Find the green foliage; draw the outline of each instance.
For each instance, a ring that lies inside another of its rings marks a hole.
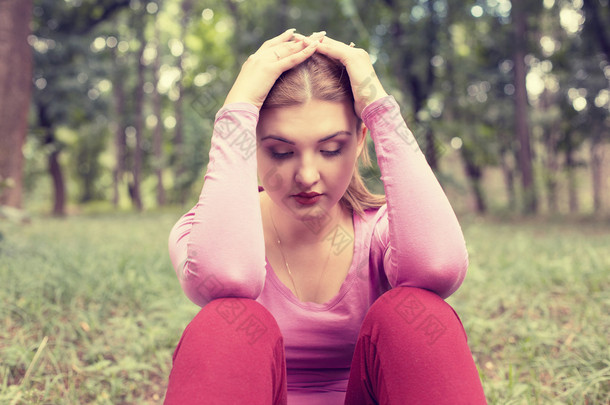
[[[62,150],[62,161],[77,188],[68,190],[72,200],[111,200],[112,188],[110,182],[115,163],[113,141],[116,128],[135,127],[134,96],[137,85],[137,53],[142,44],[146,47],[143,60],[146,70],[145,119],[153,114],[151,102],[153,58],[159,50],[164,158],[152,161],[152,121],[148,120],[143,136],[143,182],[153,184],[157,166],[165,169],[170,200],[182,202],[196,195],[205,165],[214,115],[221,106],[242,62],[267,39],[292,26],[304,34],[324,29],[330,36],[368,50],[375,62],[375,68],[387,90],[397,98],[415,135],[431,134],[441,160],[445,153],[444,147],[457,137],[465,149],[461,157],[484,172],[515,154],[518,148],[514,131],[514,28],[510,1],[487,2],[431,0],[389,0],[373,3],[362,0],[276,2],[268,0],[195,2],[179,0],[147,1],[35,0],[32,44],[36,61],[30,139],[28,157],[26,184],[33,190],[43,174],[41,161],[53,150]],[[542,96],[530,91],[532,141],[537,168],[553,154],[574,152],[608,133],[607,73],[609,64],[598,38],[609,33],[606,27],[596,28],[594,18],[578,19],[592,9],[602,22],[607,13],[607,1],[591,1],[583,6],[568,0],[524,3],[529,23],[527,65],[532,77],[546,83],[545,103]],[[42,131],[41,111],[52,129],[67,128],[79,136],[69,142],[48,139],[48,131]],[[124,111],[116,112],[114,89],[120,84],[126,95]],[[556,151],[545,149],[551,131],[558,141]],[[145,24],[144,45],[137,41],[135,27]],[[128,142],[126,164],[129,171],[135,146]],[[154,201],[155,188],[148,186],[146,200]],[[176,144],[178,127],[182,128],[183,147]],[[453,175],[441,165],[441,179]],[[418,136],[423,150],[427,149],[424,136]],[[574,28],[564,26],[566,16]],[[172,121],[181,120],[182,125],[172,125]]]

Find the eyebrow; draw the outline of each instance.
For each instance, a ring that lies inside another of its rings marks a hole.
[[[262,138],[261,137],[261,142],[265,140],[270,139],[281,141],[295,146],[295,142],[286,139],[280,136],[274,135],[269,135]],[[352,132],[346,131],[339,131],[335,133],[334,133],[323,138],[317,141],[317,143],[321,143],[340,135],[346,135],[350,136]]]

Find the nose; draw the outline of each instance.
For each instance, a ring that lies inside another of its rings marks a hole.
[[[295,176],[295,180],[301,188],[305,189],[309,189],[319,181],[320,175],[317,167],[313,161],[314,160],[309,158],[305,158],[301,160],[300,165],[297,169]]]

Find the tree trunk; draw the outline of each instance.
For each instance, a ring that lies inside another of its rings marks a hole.
[[[601,214],[603,211],[603,172],[602,174],[603,166],[603,158],[602,139],[603,133],[599,131],[598,135],[594,136],[591,141],[590,151],[591,159],[591,167],[593,195],[593,208],[595,214]]]
[[[61,151],[60,146],[57,142],[55,135],[55,130],[47,113],[46,106],[40,104],[37,105],[38,113],[39,125],[44,131],[44,144],[46,149],[50,151],[47,160],[47,167],[52,180],[54,195],[53,211],[52,212],[54,216],[65,216],[66,188],[62,169],[59,160],[59,155]]]
[[[135,101],[134,105],[135,115],[135,145],[133,153],[133,166],[132,170],[133,178],[133,182],[131,186],[131,195],[135,208],[140,212],[143,208],[140,188],[142,164],[142,144],[144,125],[143,115],[145,72],[145,67],[142,60],[146,44],[144,35],[145,25],[145,12],[141,12],[137,17],[137,30],[136,34],[140,47],[137,54],[137,75],[138,79],[135,91]]]
[[[436,139],[433,131],[431,128],[427,128],[425,132],[425,137],[426,141],[425,146],[425,153],[426,159],[431,168],[436,172],[439,168],[439,156]]]
[[[157,51],[153,66],[153,82],[154,86],[153,101],[153,109],[157,120],[153,136],[153,142],[154,164],[157,180],[157,204],[161,206],[165,205],[166,200],[163,179],[163,170],[164,166],[163,161],[163,153],[162,149],[163,143],[163,136],[162,115],[161,111],[162,107],[161,103],[162,101],[157,87],[159,80],[160,58],[161,49],[160,42],[160,37],[158,15],[155,24],[155,35],[157,43]]]
[[[438,46],[438,34],[440,28],[434,7],[434,1],[430,0],[426,2],[429,14],[430,15],[425,28],[425,34],[428,44],[425,48],[426,52],[424,56],[427,60],[425,76],[423,80],[425,84],[424,96],[421,102],[420,110],[424,106],[427,100],[429,99],[433,89],[434,82],[436,77],[432,63],[432,59],[436,55]],[[427,161],[431,168],[436,172],[439,168],[439,153],[435,136],[432,129],[429,126],[425,133],[426,143],[425,154]],[[418,110],[416,114],[420,112]]]
[[[32,12],[32,0],[5,0],[0,2],[0,205],[6,205],[21,208],[23,197],[23,168],[24,160],[22,150],[26,137],[28,124],[27,120],[31,94],[32,62],[32,52],[27,40],[30,30],[30,24]]]
[[[474,154],[465,144],[460,150],[461,152],[462,160],[464,164],[465,172],[473,194],[475,205],[475,212],[479,214],[484,214],[487,210],[482,184],[482,174],[483,176],[482,168],[474,160]]]
[[[528,99],[526,87],[526,69],[525,62],[527,26],[523,0],[513,0],[515,45],[514,58],[515,114],[515,128],[519,142],[519,167],[521,175],[523,189],[524,207],[525,214],[535,214],[537,210],[537,199],[533,173],[532,161],[532,157],[528,119]]]
[[[545,156],[544,160],[545,170],[545,183],[547,194],[547,203],[548,209],[551,214],[556,214],[558,211],[558,200],[557,195],[558,173],[559,167],[557,147],[560,139],[560,129],[557,123],[545,125],[543,138],[545,143]],[[556,102],[555,98],[549,92],[544,91],[540,99],[540,107],[543,112],[547,113],[552,105]]]
[[[559,165],[558,166],[556,146],[554,139],[554,134],[549,134],[546,143],[546,154],[545,165],[546,167],[545,182],[547,193],[547,203],[549,212],[553,214],[558,213],[557,196],[557,173]]]
[[[65,216],[65,183],[62,169],[58,159],[60,151],[58,148],[51,151],[48,157],[48,169],[52,179],[54,192],[54,197],[53,216]],[[49,134],[53,137],[54,137],[54,134]],[[49,131],[53,131],[52,129],[48,129]]]
[[[125,121],[125,91],[123,83],[124,74],[122,66],[120,61],[118,52],[114,51],[114,69],[115,71],[113,81],[113,94],[115,109],[115,137],[114,141],[115,147],[115,166],[113,172],[113,206],[117,209],[120,199],[120,191],[123,181],[123,176],[126,166],[125,162],[126,156]]]
[[[603,23],[604,17],[603,8],[608,6],[606,5],[602,5],[600,1],[596,0],[584,0],[582,9],[585,13],[585,25],[590,31],[593,36],[597,41],[601,50],[604,54],[606,58],[606,61],[610,62],[610,32],[608,23]]]
[[[238,6],[239,0],[225,0],[227,8],[229,12],[233,19],[234,25],[233,23],[234,28],[232,38],[233,36],[233,51],[234,55],[243,55],[242,50],[242,34],[243,30],[240,12],[239,11]],[[189,0],[184,0],[185,4],[191,1]]]
[[[183,78],[184,74],[183,53],[178,57],[177,66],[179,70],[178,87],[178,98],[175,102],[175,115],[176,123],[173,142],[174,146],[174,162],[175,170],[174,175],[176,187],[175,192],[180,203],[184,205],[186,198],[186,192],[183,179],[185,168],[182,162],[184,158],[184,136],[183,132],[184,122],[183,104],[184,88]],[[180,37],[181,42],[184,42],[190,13],[193,5],[191,0],[182,0],[182,17]]]
[[[574,154],[573,146],[570,137],[572,136],[568,133],[568,140],[566,149],[565,153],[566,161],[566,168],[568,183],[569,212],[572,214],[578,213],[579,209],[579,203],[577,186],[575,168],[576,170],[576,163],[574,160],[573,152]]]
[[[405,46],[407,34],[400,18],[402,7],[393,1],[386,0],[386,4],[392,13],[394,19],[390,25],[390,31],[393,45],[397,56],[393,58],[393,70],[399,86],[405,94],[410,94],[412,98],[412,109],[416,127],[419,126],[419,113],[424,107],[432,91],[435,78],[434,69],[431,63],[432,57],[436,54],[438,46],[437,35],[440,28],[436,18],[432,2],[427,2],[430,15],[426,24],[425,31],[421,34],[426,42],[424,55],[417,55],[418,58],[427,58],[426,70],[422,76],[414,65],[415,57]],[[427,127],[424,134],[424,140],[425,144],[422,149],[428,163],[433,170],[438,170],[438,153],[433,130]]]
[[[506,151],[502,151],[500,161],[501,166],[508,200],[508,207],[510,211],[515,211],[517,204],[516,191],[515,193],[514,167],[509,161],[510,153]]]

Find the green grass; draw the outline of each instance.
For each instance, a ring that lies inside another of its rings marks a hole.
[[[71,217],[63,220],[40,218],[22,226],[0,221],[0,404],[149,404],[162,402],[173,350],[184,327],[198,309],[183,296],[167,257],[167,233],[181,212],[129,214],[103,214]],[[463,222],[471,259],[470,270],[464,285],[449,301],[462,317],[490,404],[607,404],[610,397],[610,316],[610,223],[571,223],[528,221],[512,224],[490,220],[470,219]]]
[[[470,254],[471,264],[464,285],[450,300],[461,316],[469,336],[469,342],[479,368],[488,400],[492,404],[609,404],[610,399],[610,228],[607,223],[581,223],[573,221],[565,224],[534,221],[514,224],[479,221],[466,222],[463,226]]]
[[[198,309],[184,297],[171,268],[167,253],[167,234],[178,214],[171,214],[139,216],[124,214],[69,218],[65,220],[49,219],[35,219],[31,224],[21,227],[0,223],[2,238],[0,245],[0,357],[0,403],[31,404],[81,404],[161,403],[171,362],[171,355],[182,330]]]

